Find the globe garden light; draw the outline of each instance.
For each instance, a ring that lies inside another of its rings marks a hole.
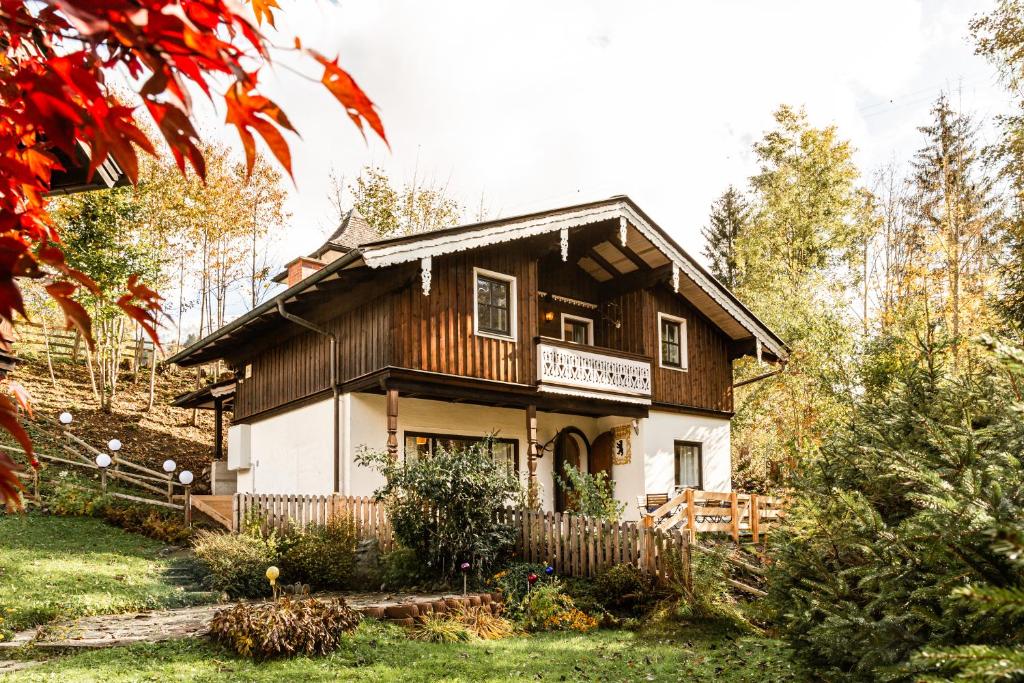
[[[116,452],[120,450],[123,444],[118,439],[114,438],[108,442],[108,446],[109,450]]]
[[[193,473],[187,470],[183,470],[179,475],[179,479],[180,483],[186,486],[190,485],[194,480]]]
[[[279,569],[275,566],[269,566],[266,571],[266,576],[272,586],[275,584],[276,580],[279,576]]]
[[[107,468],[111,464],[112,460],[110,456],[106,453],[102,453],[96,456],[95,461],[96,465],[101,468]]]
[[[175,461],[171,459],[167,459],[169,460],[165,460],[162,467],[165,472],[170,473],[174,471],[177,466]]]
[[[71,424],[73,420],[73,416],[70,412],[64,411],[59,416],[59,420],[63,425],[67,425]]]

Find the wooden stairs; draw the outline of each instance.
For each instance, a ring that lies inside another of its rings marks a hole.
[[[190,497],[191,505],[193,509],[205,515],[215,522],[230,530],[234,530],[234,520],[233,495],[194,495]]]

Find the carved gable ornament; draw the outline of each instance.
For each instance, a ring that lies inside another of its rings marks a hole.
[[[613,442],[613,465],[625,465],[631,463],[631,439],[632,429],[630,425],[625,425],[612,428]]]

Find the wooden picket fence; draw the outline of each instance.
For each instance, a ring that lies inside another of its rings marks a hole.
[[[777,497],[737,492],[718,492],[686,489],[644,515],[642,522],[648,528],[661,531],[678,530],[700,533],[727,533],[738,543],[741,536],[749,534],[755,544],[781,521],[784,511],[784,499]]]
[[[524,561],[550,564],[560,576],[591,577],[616,564],[632,564],[663,581],[675,579],[689,582],[690,550],[690,534],[679,529],[657,530],[632,522],[614,523],[580,514],[544,512],[510,508],[505,508],[502,513],[506,522],[516,530],[516,555]]]
[[[19,354],[26,354],[40,356],[45,354],[48,348],[52,357],[84,362],[85,358],[84,342],[75,333],[62,330],[51,330],[45,335],[40,324],[23,323],[18,326],[14,345]],[[120,352],[122,359],[131,360],[139,367],[148,367],[154,356],[154,343],[146,337],[141,339],[126,339],[121,343]],[[168,347],[163,352],[168,353],[174,352]]]
[[[283,529],[292,526],[303,527],[311,523],[324,524],[336,515],[345,515],[355,523],[359,534],[363,538],[377,538],[384,553],[394,548],[394,536],[384,506],[368,496],[358,497],[339,495],[261,494],[235,493],[233,503],[232,530],[240,529],[244,521],[252,515],[258,516],[268,528]]]

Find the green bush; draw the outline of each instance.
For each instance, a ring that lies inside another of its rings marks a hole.
[[[637,615],[650,607],[657,598],[658,593],[653,578],[633,565],[624,563],[615,565],[598,574],[593,583],[592,594],[604,609],[619,614]]]
[[[277,564],[279,557],[276,536],[272,534],[267,537],[249,533],[236,534],[199,530],[192,541],[195,556],[207,573],[205,581],[210,588],[226,592],[231,598],[267,596],[272,592],[265,574],[268,567]]]
[[[184,545],[192,535],[192,529],[185,526],[183,512],[123,500],[111,495],[97,495],[95,491],[77,484],[78,479],[57,482],[45,496],[48,508],[51,513],[63,516],[93,516],[131,532],[140,534],[169,544]]]
[[[421,586],[425,582],[437,579],[428,575],[414,550],[400,547],[381,556],[381,580],[384,586],[391,590],[408,588]]]
[[[694,549],[691,554],[691,582],[688,587],[681,584],[676,584],[676,590],[681,599],[677,604],[675,616],[691,621],[710,621],[738,632],[750,632],[756,630],[740,610],[727,582],[726,549],[715,545],[703,545],[698,549]]]
[[[479,577],[510,551],[516,535],[511,526],[499,520],[499,513],[504,506],[521,502],[523,493],[521,484],[512,470],[492,458],[487,441],[470,446],[448,450],[439,447],[432,455],[405,462],[393,461],[389,454],[364,451],[357,459],[361,465],[373,467],[383,474],[387,484],[376,492],[377,499],[385,503],[396,539],[401,545],[414,551],[424,569],[435,576],[451,579],[458,575],[460,563],[469,562]]]
[[[598,621],[577,608],[571,597],[564,592],[558,579],[541,584],[536,584],[522,601],[523,606],[519,622],[524,630],[532,632],[541,631],[587,631],[597,627]]]
[[[325,524],[311,524],[293,533],[289,539],[288,547],[281,552],[280,567],[282,580],[289,583],[300,582],[308,584],[317,589],[345,590],[354,587],[354,572],[356,548],[359,540],[356,526],[348,517],[337,515]]]
[[[260,660],[278,657],[326,655],[336,650],[345,634],[350,633],[358,626],[362,616],[347,606],[343,599],[321,600],[311,598],[296,600],[285,597],[269,603],[241,603],[216,613],[210,624],[210,637],[215,641],[226,645],[241,655]]]
[[[502,592],[505,600],[505,610],[513,617],[518,616],[522,609],[523,599],[528,591],[528,576],[532,573],[538,577],[538,583],[545,583],[551,580],[545,573],[545,565],[521,562],[514,562],[488,579],[488,585]]]
[[[610,480],[606,472],[599,472],[595,475],[582,472],[566,461],[561,475],[556,473],[556,478],[560,486],[571,494],[571,504],[573,512],[602,519],[611,522],[617,522],[625,510],[626,503],[616,500],[614,492],[615,481]]]

